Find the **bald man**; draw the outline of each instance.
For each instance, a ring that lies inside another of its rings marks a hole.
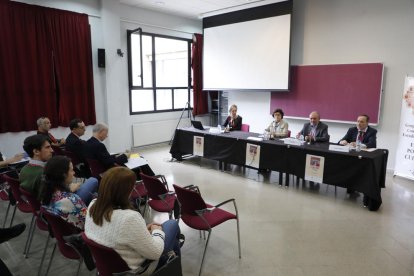
[[[305,141],[313,143],[314,142],[329,142],[328,125],[324,124],[325,123],[320,122],[320,114],[316,111],[314,111],[310,113],[309,118],[310,122],[304,124],[304,125],[302,129],[295,137],[299,139],[300,135],[304,135]]]

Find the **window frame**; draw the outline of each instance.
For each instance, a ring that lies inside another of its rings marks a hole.
[[[148,114],[155,113],[174,112],[183,110],[183,108],[175,108],[174,103],[174,90],[180,90],[187,89],[187,102],[190,102],[191,96],[190,94],[193,88],[192,83],[191,53],[193,40],[190,39],[158,34],[147,32],[143,32],[141,28],[133,30],[127,30],[128,68],[128,79],[129,101],[129,109],[130,115]],[[156,74],[155,45],[155,38],[164,38],[178,40],[187,42],[188,62],[188,71],[187,86],[163,86],[157,87],[156,84],[157,78]],[[143,69],[142,46],[142,37],[143,35],[151,37],[152,45],[152,59],[151,63],[152,79],[152,87],[144,87],[144,74]],[[132,111],[132,90],[152,90],[154,103],[153,110],[145,111]],[[132,55],[131,36],[139,31],[140,39],[140,52],[141,82],[140,86],[133,85],[132,68]],[[167,109],[157,110],[157,90],[171,90],[172,104],[171,102],[172,109]],[[189,110],[189,108],[186,104],[185,110]],[[192,104],[190,103],[190,110],[192,110]]]

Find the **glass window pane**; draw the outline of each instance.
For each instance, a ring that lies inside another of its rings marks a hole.
[[[138,34],[131,34],[131,54],[132,74],[132,85],[135,86],[142,86],[141,64],[140,45],[140,35]]]
[[[156,95],[157,105],[156,109],[159,110],[163,110],[172,109],[172,91],[168,89],[159,89],[161,90],[156,90]]]
[[[154,105],[153,90],[132,90],[131,93],[132,112],[154,111]]]
[[[187,41],[172,39],[155,37],[155,42],[156,73],[156,87],[188,87],[188,43]]]
[[[188,89],[175,89],[174,92],[174,109],[181,109],[185,107],[187,102],[188,102]]]
[[[152,72],[152,37],[147,35],[143,35],[142,37],[143,59],[143,87],[149,88],[153,87],[152,82],[152,77],[153,79]]]

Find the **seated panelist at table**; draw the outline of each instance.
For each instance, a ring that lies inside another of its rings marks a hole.
[[[364,114],[358,116],[356,126],[349,128],[346,134],[339,142],[339,144],[344,145],[350,145],[355,147],[356,141],[360,141],[364,147],[369,148],[376,148],[376,138],[377,130],[369,126],[369,116]]]
[[[271,133],[269,134],[274,137],[287,137],[288,135],[288,124],[287,122],[283,120],[284,114],[283,110],[281,109],[275,109],[272,115],[274,119],[274,121],[270,123],[270,125],[264,130]]]
[[[314,111],[310,113],[309,118],[310,122],[304,124],[304,125],[302,129],[296,136],[296,138],[298,138],[302,135],[303,136],[305,141],[310,142],[329,142],[328,125],[325,124],[320,121],[320,116],[319,112],[315,111]]]
[[[234,104],[230,106],[229,110],[230,116],[228,116],[222,126],[231,131],[236,130],[241,130],[242,122],[242,117],[238,115],[237,114],[237,105]]]

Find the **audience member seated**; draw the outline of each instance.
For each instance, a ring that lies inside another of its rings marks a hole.
[[[284,114],[284,112],[280,109],[275,109],[272,115],[274,119],[274,120],[265,131],[270,132],[271,138],[280,137],[287,137],[288,135],[288,124],[287,122],[283,120]]]
[[[97,123],[93,128],[93,136],[86,142],[84,158],[94,159],[97,160],[103,165],[106,170],[115,166],[124,166],[130,156],[130,152],[128,150],[124,153],[116,155],[111,155],[108,151],[106,147],[102,142],[107,138],[108,134],[108,128],[105,124]],[[138,179],[140,179],[140,172],[153,176],[154,173],[148,164],[135,168],[133,170],[136,174]]]
[[[368,127],[369,121],[369,116],[364,114],[358,116],[356,126],[349,128],[346,134],[339,142],[339,144],[344,145],[350,145],[354,148],[357,140],[361,142],[364,148],[376,148],[376,138],[377,130],[369,126]]]
[[[85,152],[84,157],[97,160],[107,169],[119,165],[124,165],[128,160],[130,153],[126,151],[125,153],[116,156],[109,153],[106,147],[103,142],[108,136],[108,128],[105,124],[97,123],[93,128],[93,135],[86,143]]]
[[[1,228],[0,231],[0,244],[6,242],[11,239],[18,236],[23,233],[26,227],[25,223],[21,223],[9,228]],[[3,261],[0,258],[0,275],[5,276],[12,276],[11,272],[9,270]]]
[[[69,159],[64,156],[55,156],[48,161],[44,169],[44,178],[43,180],[44,190],[42,198],[42,204],[52,213],[59,216],[66,221],[83,230],[84,226],[86,210],[87,208],[86,203],[92,199],[92,195],[85,189],[83,189],[77,184],[72,183],[74,173],[72,165]],[[76,190],[78,194],[74,193]],[[81,193],[80,190],[84,190]]]
[[[23,148],[31,158],[28,164],[22,168],[19,175],[20,185],[23,189],[33,194],[38,200],[42,199],[44,187],[44,182],[42,181],[42,177],[46,163],[52,158],[52,150],[49,142],[45,136],[41,135],[28,136],[24,141]],[[74,191],[88,203],[92,198],[92,194],[97,190],[98,182],[96,178],[88,178],[83,184],[77,183],[73,184]],[[69,163],[71,162],[68,158],[64,157]],[[72,175],[73,173],[73,165],[72,168]],[[68,172],[69,168],[65,171]]]
[[[312,111],[309,116],[310,122],[304,124],[303,128],[296,136],[296,138],[298,138],[302,135],[304,138],[304,140],[310,143],[317,142],[329,142],[328,125],[325,124],[320,121],[320,114],[316,111]]]
[[[142,275],[150,275],[156,268],[161,266],[166,262],[168,253],[173,250],[178,255],[180,255],[180,247],[179,243],[180,231],[178,224],[175,220],[168,220],[161,225],[154,223],[146,225],[144,220],[140,213],[132,209],[129,197],[136,181],[136,175],[130,169],[123,167],[116,167],[107,171],[104,175],[101,181],[98,194],[98,198],[92,201],[88,208],[85,225],[85,233],[88,238],[104,246],[112,248],[117,252],[128,265],[130,269],[140,269],[144,270],[148,261],[152,261],[147,269]]]
[[[24,154],[22,153],[17,154],[12,157],[5,160],[1,152],[0,153],[0,168],[5,167],[11,164],[21,160],[24,156]]]
[[[85,131],[85,123],[80,119],[76,118],[70,121],[69,126],[71,133],[67,136],[66,141],[65,147],[66,151],[69,151],[75,155],[82,164],[77,168],[82,176],[90,177],[90,170],[85,159],[84,154],[84,148],[87,142],[79,138],[84,135]]]
[[[20,172],[19,178],[20,182],[20,187],[36,196],[37,199],[41,200],[42,187],[42,183],[41,178],[45,164],[52,156],[53,151],[47,137],[43,135],[34,135],[27,137],[24,141],[23,148],[30,158],[31,158],[28,164],[23,167]]]
[[[51,128],[51,123],[48,117],[42,117],[37,120],[38,129],[37,134],[46,136],[47,138],[48,136],[49,143],[53,146],[59,147],[65,144],[65,138],[57,139],[49,132]]]
[[[236,130],[241,130],[242,124],[242,117],[238,115],[237,114],[237,105],[234,104],[230,106],[229,110],[230,116],[228,116],[223,124],[223,127],[227,128],[226,129],[231,131]]]

